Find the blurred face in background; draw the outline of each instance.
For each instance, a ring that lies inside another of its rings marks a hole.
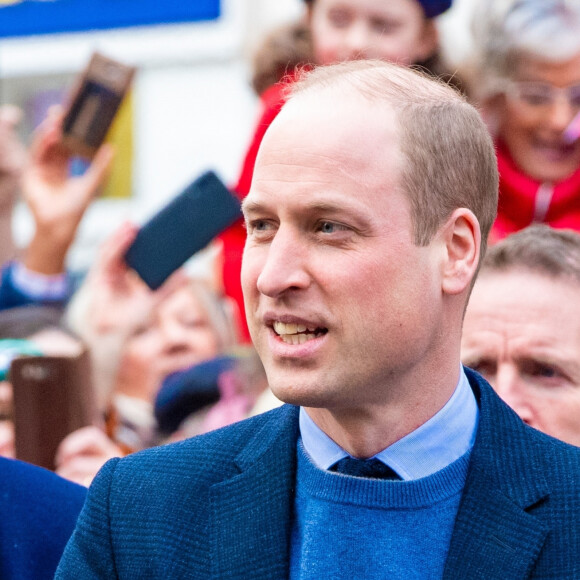
[[[557,62],[528,57],[522,58],[517,70],[503,95],[497,98],[498,122],[498,136],[502,139],[515,163],[525,174],[541,182],[557,182],[566,178],[580,168],[580,140],[568,144],[564,137],[564,131],[573,119],[580,111],[580,53],[570,59]]]
[[[464,324],[461,353],[463,363],[481,373],[491,384],[502,399],[515,410],[526,423],[546,433],[580,447],[580,283],[553,278],[526,271],[484,273],[476,283],[467,308]]]
[[[356,59],[378,59],[410,65],[424,60],[433,54],[437,46],[437,35],[434,23],[426,18],[418,0],[315,0],[309,7],[309,19],[316,65],[326,65]]]
[[[192,288],[187,286],[177,290],[162,301],[153,311],[149,320],[145,320],[128,340],[122,354],[116,390],[128,396],[151,400],[167,375],[194,365],[200,362],[218,356],[220,349],[219,338],[206,311]]]

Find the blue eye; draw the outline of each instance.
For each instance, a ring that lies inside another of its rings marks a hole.
[[[317,227],[317,231],[318,231],[324,234],[334,234],[338,232],[347,232],[350,228],[342,224],[330,221],[320,221]]]
[[[320,230],[321,232],[329,234],[335,232],[337,228],[336,224],[335,224],[331,222],[322,222],[320,226]]]
[[[250,221],[247,225],[248,232],[261,232],[266,231],[271,229],[272,227],[271,223],[268,220],[259,219]]]

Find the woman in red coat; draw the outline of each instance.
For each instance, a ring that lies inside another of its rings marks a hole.
[[[580,140],[572,136],[567,129],[580,112],[580,3],[567,0],[516,0],[497,2],[481,1],[475,20],[474,37],[478,56],[476,97],[478,92],[484,113],[496,140],[500,179],[500,193],[497,219],[490,235],[490,241],[496,241],[535,222],[542,222],[554,227],[580,230]]]

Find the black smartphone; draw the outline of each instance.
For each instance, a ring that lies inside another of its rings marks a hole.
[[[160,287],[167,278],[197,252],[202,249],[215,237],[241,217],[240,201],[211,170],[204,174],[193,182],[141,228],[125,256],[126,263],[138,273],[150,288],[154,290]]]
[[[85,69],[77,79],[75,85],[68,98],[62,125],[63,142],[74,154],[91,159],[104,140],[124,97],[131,85],[135,72],[135,68],[126,65],[98,53],[94,53]]]
[[[56,451],[61,441],[70,433],[82,427],[97,423],[98,415],[91,379],[89,357],[88,351],[84,351],[81,355],[74,357],[48,356],[34,356],[17,358],[12,361],[9,372],[9,379],[13,389],[13,408],[16,458],[53,470]]]

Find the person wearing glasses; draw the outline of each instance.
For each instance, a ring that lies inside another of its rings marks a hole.
[[[490,238],[492,243],[533,223],[545,223],[553,227],[580,230],[580,143],[578,127],[580,122],[580,3],[576,0],[482,0],[476,8],[473,28],[475,63],[470,92],[479,103],[495,139],[501,180],[498,213]]]

